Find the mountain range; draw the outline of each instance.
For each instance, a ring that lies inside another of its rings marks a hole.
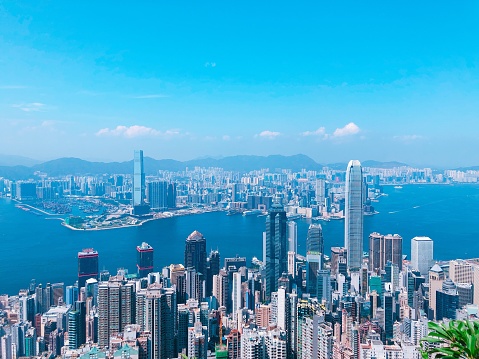
[[[158,170],[181,171],[187,168],[202,167],[218,167],[228,171],[234,171],[245,172],[267,168],[273,171],[277,169],[290,169],[297,172],[302,169],[313,170],[321,170],[325,165],[332,169],[345,170],[348,163],[336,163],[327,165],[319,164],[311,158],[302,154],[289,156],[277,155],[264,156],[244,155],[231,156],[222,158],[201,158],[185,161],[180,161],[169,159],[156,160],[150,157],[144,157],[144,166],[146,175],[156,175]],[[114,174],[133,173],[133,160],[121,162],[96,162],[88,161],[77,158],[61,158],[36,164],[33,159],[29,162],[24,158],[20,158],[21,165],[12,165],[14,158],[10,158],[8,164],[1,160],[4,158],[0,155],[0,177],[19,179],[31,178],[36,173],[40,172],[45,173],[49,176]],[[406,166],[404,163],[394,162],[364,161],[362,166],[388,168]]]

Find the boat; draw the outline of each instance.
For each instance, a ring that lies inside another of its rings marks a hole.
[[[403,187],[399,185],[395,186],[394,185],[394,189],[402,189]]]
[[[287,214],[286,216],[288,220],[294,220],[302,218],[302,215],[298,214]]]
[[[248,210],[243,212],[243,216],[257,215],[262,214],[262,211],[260,210],[254,209],[256,210]]]

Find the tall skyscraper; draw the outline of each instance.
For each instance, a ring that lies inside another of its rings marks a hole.
[[[138,274],[140,278],[146,277],[149,273],[153,272],[153,247],[144,241],[141,246],[137,246],[137,268]]]
[[[158,283],[154,283],[146,290],[138,292],[138,304],[142,305],[143,318],[139,321],[142,322],[143,329],[151,333],[151,359],[172,358],[177,357],[176,345],[177,321],[177,310],[176,293],[174,289],[170,288],[164,288]]]
[[[398,266],[399,270],[402,270],[402,237],[396,234],[393,235],[389,234],[384,236],[375,232],[370,234],[369,239],[369,271],[384,270],[388,261]]]
[[[91,248],[87,248],[78,253],[78,288],[84,287],[87,279],[92,278],[98,279],[99,270],[98,259],[98,252]]]
[[[145,178],[143,158],[143,150],[134,150],[134,165],[133,188],[133,206],[140,206],[144,205],[145,191]]]
[[[153,182],[149,182],[147,186],[147,194],[149,204],[151,209],[160,210],[164,210],[168,208],[168,183],[165,181],[155,181]]]
[[[272,204],[272,206],[266,218],[266,231],[265,235],[266,243],[266,294],[266,298],[270,299],[271,293],[277,291],[278,285],[278,280],[282,274],[288,272],[287,254],[288,250],[287,235],[286,231],[287,223],[286,213],[283,206],[278,203]]]
[[[349,271],[359,271],[361,267],[363,255],[363,178],[361,165],[358,160],[351,160],[347,166],[345,192],[345,247],[347,250],[347,263]]]
[[[324,255],[324,244],[322,232],[322,228],[320,224],[310,224],[307,235],[306,249],[307,253],[317,254]]]
[[[288,251],[293,252],[297,255],[297,223],[294,221],[289,221],[287,222],[288,228],[287,226],[288,244],[289,247]]]
[[[206,246],[206,240],[200,232],[195,230],[187,238],[185,244],[185,268],[194,267],[197,273],[200,273],[206,276],[207,259]]]
[[[423,275],[427,277],[428,272],[433,264],[433,243],[432,239],[428,237],[419,236],[413,238],[411,242],[411,265],[412,269],[417,270]]]

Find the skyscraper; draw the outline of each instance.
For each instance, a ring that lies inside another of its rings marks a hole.
[[[98,315],[99,319],[98,326],[98,332],[99,336],[98,341],[99,346],[103,348],[109,345],[110,335],[122,332],[126,325],[135,323],[135,284],[131,282],[126,282],[123,276],[119,275],[110,278],[109,282],[102,282],[98,288]]]
[[[158,283],[154,283],[146,290],[138,293],[139,301],[143,308],[143,316],[142,320],[144,328],[143,329],[151,333],[151,359],[172,358],[177,356],[176,346],[177,320],[177,310],[176,293],[174,289],[170,288],[164,288]]]
[[[168,183],[165,181],[155,181],[153,182],[149,182],[147,186],[148,201],[151,209],[164,210],[168,208]]]
[[[426,276],[433,263],[433,242],[431,238],[427,237],[418,236],[413,238],[411,242],[411,263],[412,269],[417,270],[423,275]]]
[[[206,276],[207,257],[206,250],[206,240],[200,232],[195,230],[187,238],[185,244],[185,268],[194,267],[197,273],[200,273]]]
[[[295,252],[293,253],[297,254],[297,223],[294,221],[289,221],[287,222],[288,228],[287,226],[288,244],[289,248],[288,251]]]
[[[144,205],[145,191],[145,177],[143,159],[143,150],[134,150],[134,165],[133,188],[133,206],[140,206]]]
[[[91,248],[87,248],[78,253],[78,288],[84,287],[87,279],[92,278],[98,279],[99,270],[98,261],[98,252]]]
[[[307,253],[317,254],[324,255],[324,244],[322,232],[322,228],[320,224],[310,224],[307,235],[306,249]]]
[[[347,250],[347,262],[349,271],[359,271],[361,267],[363,254],[363,178],[361,165],[358,160],[351,160],[347,166],[345,192],[345,247]]]
[[[265,235],[266,243],[266,279],[266,298],[270,299],[271,293],[277,291],[278,285],[278,280],[281,276],[283,272],[287,273],[288,269],[287,264],[287,254],[288,250],[287,235],[286,231],[287,223],[286,213],[283,206],[278,203],[272,204],[272,206],[266,218],[266,231]]]
[[[138,274],[140,278],[146,277],[149,273],[153,272],[153,247],[144,241],[141,246],[137,246],[137,268]]]

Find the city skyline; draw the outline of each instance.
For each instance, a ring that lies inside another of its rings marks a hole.
[[[478,101],[478,49],[471,45],[477,36],[477,4],[473,2],[454,4],[435,4],[434,9],[424,4],[404,4],[400,7],[379,2],[367,7],[350,2],[345,5],[276,5],[273,14],[267,5],[245,3],[240,7],[219,3],[207,8],[197,5],[185,8],[175,4],[138,5],[134,7],[103,2],[93,13],[88,6],[79,5],[73,10],[62,3],[45,6],[3,2],[0,8],[0,69],[3,75],[0,84],[0,123],[4,130],[0,136],[0,153],[46,160],[54,158],[60,152],[68,156],[99,160],[126,160],[134,148],[142,148],[154,157],[184,160],[201,156],[226,156],[236,154],[308,154],[321,163],[326,152],[334,163],[356,158],[447,166],[477,165]]]

